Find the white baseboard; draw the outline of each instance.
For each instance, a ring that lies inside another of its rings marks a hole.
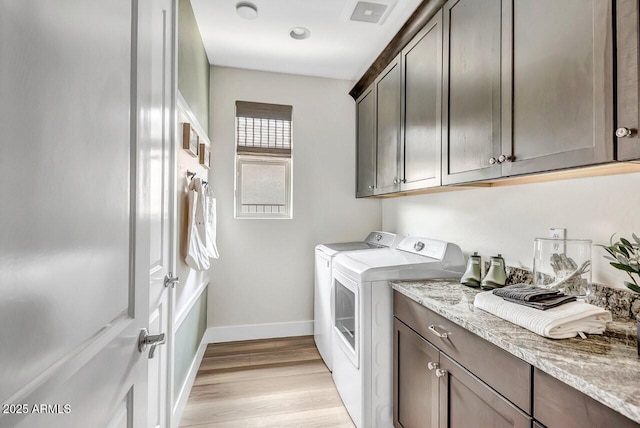
[[[209,327],[205,338],[210,343],[232,342],[235,341],[273,338],[313,335],[314,320],[309,321],[305,321],[263,324],[214,327]]]
[[[184,382],[176,396],[175,404],[173,408],[172,427],[174,428],[178,428],[191,391],[199,368],[203,359],[206,348],[208,344],[209,330],[206,330],[204,334],[194,359],[189,369],[188,374]]]

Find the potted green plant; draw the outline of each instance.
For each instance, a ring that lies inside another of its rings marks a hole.
[[[611,236],[610,241],[608,246],[604,245],[599,245],[609,254],[604,256],[614,268],[621,270],[627,273],[631,280],[623,282],[628,288],[637,293],[640,293],[640,286],[638,282],[640,279],[640,238],[634,233],[632,233],[633,243],[624,238],[620,238],[617,242],[612,242],[615,234]],[[637,331],[638,335],[637,342],[638,354],[640,357],[640,319],[637,319]]]

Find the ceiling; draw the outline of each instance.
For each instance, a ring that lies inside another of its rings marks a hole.
[[[242,19],[236,12],[236,4],[241,0],[191,0],[192,5],[210,63],[214,65],[352,80],[360,78],[417,7],[423,0],[365,0],[374,3],[388,4],[388,8],[379,24],[349,20],[359,0],[250,0],[258,8],[258,17],[252,20]],[[300,26],[310,29],[311,37],[305,40],[295,40],[289,36],[290,29]]]

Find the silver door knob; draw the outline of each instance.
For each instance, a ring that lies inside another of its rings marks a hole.
[[[398,179],[394,179],[393,182],[394,184],[398,184],[399,182],[399,180]]]
[[[618,138],[630,137],[633,133],[634,132],[630,129],[625,127],[621,127],[617,129],[615,133]]]
[[[510,161],[512,157],[501,154],[498,158],[498,162],[501,163],[505,162],[506,161]]]
[[[447,370],[441,369],[437,369],[436,371],[436,375],[439,379],[447,374]]]
[[[167,287],[175,288],[175,285],[179,283],[179,277],[173,277],[171,272],[169,272],[164,278],[164,286]]]
[[[369,185],[368,188],[369,189],[374,189],[374,186],[373,185]]]
[[[156,348],[158,346],[166,343],[166,338],[164,333],[154,335],[150,335],[147,329],[143,328],[140,332],[138,340],[138,348],[139,352],[144,352],[148,345],[152,346],[149,351],[148,358],[151,359],[154,357]]]
[[[489,160],[489,164],[493,165],[496,164],[497,160],[495,157],[491,157]]]
[[[439,366],[440,365],[436,362],[428,362],[427,366],[429,370],[433,370],[438,368]]]

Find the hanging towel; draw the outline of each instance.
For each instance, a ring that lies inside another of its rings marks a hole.
[[[603,334],[607,322],[612,320],[610,312],[596,306],[576,301],[543,311],[508,302],[489,291],[479,293],[476,297],[473,305],[496,316],[518,325],[542,336],[555,339],[573,338],[581,332],[589,334]]]
[[[210,258],[218,259],[219,257],[216,240],[217,230],[216,231],[217,224],[216,199],[212,195],[208,188],[205,193],[206,217],[206,245],[208,252]]]
[[[210,265],[207,243],[205,200],[201,178],[193,178],[189,184],[188,189],[188,217],[187,254],[185,261],[188,266],[196,270],[201,271],[209,269]]]

